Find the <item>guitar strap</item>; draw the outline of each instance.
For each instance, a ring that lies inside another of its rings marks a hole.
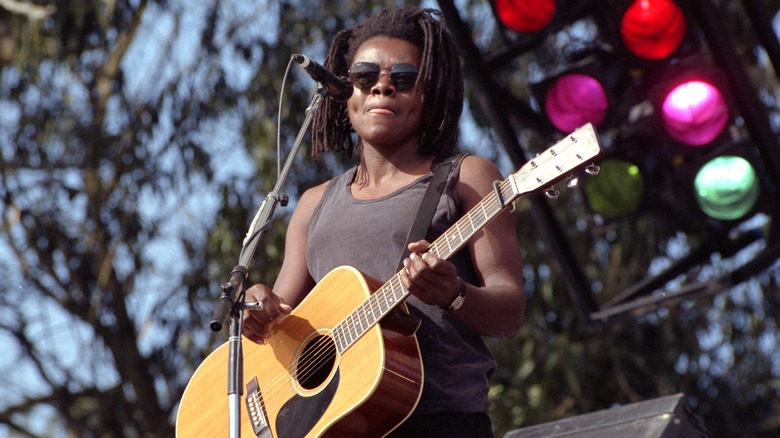
[[[400,271],[403,267],[403,261],[410,253],[408,246],[410,243],[424,239],[428,229],[443,189],[446,180],[454,165],[461,156],[461,154],[455,154],[434,165],[433,176],[426,192],[423,197],[414,221],[410,229],[397,267],[396,272]]]
[[[433,176],[420,204],[417,214],[407,236],[396,272],[403,270],[403,261],[410,253],[408,247],[409,243],[424,239],[445,184],[448,175],[461,155],[457,154],[434,164]],[[382,319],[383,327],[405,336],[412,336],[420,326],[420,319],[396,307]]]

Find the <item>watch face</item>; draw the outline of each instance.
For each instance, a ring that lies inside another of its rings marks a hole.
[[[456,310],[460,308],[464,302],[465,301],[465,297],[463,295],[459,295],[452,303],[450,307],[451,310]]]

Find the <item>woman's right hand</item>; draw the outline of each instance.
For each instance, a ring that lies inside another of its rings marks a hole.
[[[243,334],[250,340],[259,344],[262,344],[271,336],[270,329],[273,325],[280,323],[284,318],[292,312],[292,307],[284,302],[282,298],[272,292],[268,286],[257,284],[246,290],[246,303],[259,303],[259,307],[250,308],[245,311],[243,323]]]

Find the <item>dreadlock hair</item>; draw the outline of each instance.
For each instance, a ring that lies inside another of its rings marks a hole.
[[[370,17],[363,23],[338,32],[324,61],[324,65],[338,76],[346,76],[356,53],[361,45],[369,39],[380,36],[402,39],[420,48],[422,56],[418,79],[423,86],[423,119],[421,124],[419,156],[445,156],[453,153],[458,137],[458,124],[463,105],[463,82],[459,53],[454,41],[446,28],[441,12],[434,9],[424,9],[406,6],[401,8],[384,10]],[[325,98],[312,120],[312,156],[323,152],[344,150],[347,157],[351,157],[356,147],[351,135],[353,131],[348,115],[347,105]]]

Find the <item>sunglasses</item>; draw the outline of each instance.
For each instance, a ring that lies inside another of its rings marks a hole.
[[[364,91],[368,91],[372,87],[378,82],[382,70],[388,70],[387,68],[381,68],[378,64],[367,62],[353,64],[348,73],[349,79],[354,86]],[[415,87],[418,74],[418,69],[412,64],[402,63],[393,65],[389,70],[390,83],[400,92],[411,90]]]

